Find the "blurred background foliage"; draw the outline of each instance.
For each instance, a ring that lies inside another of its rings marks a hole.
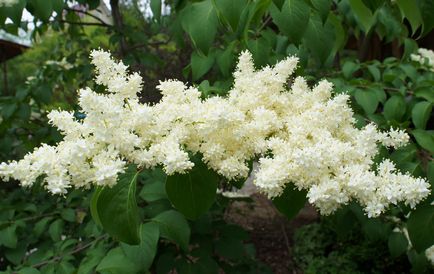
[[[402,171],[426,177],[434,184],[434,139],[432,105],[434,101],[434,71],[425,65],[411,61],[410,57],[419,47],[434,48],[434,0],[216,0],[112,0],[108,1],[90,0],[19,0],[11,6],[0,6],[0,31],[14,35],[31,34],[32,46],[15,58],[1,62],[7,72],[0,85],[0,161],[17,159],[41,143],[53,144],[62,137],[47,123],[46,111],[59,108],[75,111],[79,120],[81,114],[76,105],[76,89],[87,86],[100,89],[91,82],[93,75],[88,56],[91,49],[98,48],[108,49],[143,76],[145,83],[141,96],[143,102],[156,103],[161,96],[155,88],[159,80],[177,78],[199,87],[204,97],[225,94],[232,82],[232,73],[239,52],[247,49],[252,53],[257,66],[271,65],[289,55],[297,55],[301,62],[296,74],[306,76],[312,84],[325,77],[334,83],[336,93],[349,92],[359,127],[374,121],[381,129],[403,128],[411,135],[411,144],[395,151],[382,148],[377,160],[389,156]],[[55,197],[45,194],[41,186],[23,190],[12,183],[0,183],[0,271],[7,273],[129,273],[167,273],[175,269],[179,273],[270,273],[271,269],[255,259],[255,248],[242,228],[225,222],[224,213],[232,200],[219,195],[211,210],[196,221],[187,221],[183,215],[173,209],[164,191],[164,174],[149,171],[139,179],[138,195],[142,218],[152,220],[146,228],[149,232],[138,247],[120,243],[106,234],[90,219],[88,191],[73,191],[65,197]],[[434,244],[434,208],[432,195],[411,214],[409,208],[401,205],[392,208],[382,218],[366,219],[358,207],[353,205],[300,230],[295,235],[294,257],[301,271],[307,273],[427,273],[432,270],[424,251]]]

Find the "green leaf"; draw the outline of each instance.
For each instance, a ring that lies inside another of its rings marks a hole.
[[[235,60],[233,51],[234,45],[232,42],[228,47],[217,56],[216,61],[223,76],[225,77],[229,77],[231,73],[233,65]]]
[[[311,0],[311,2],[314,7],[318,12],[322,20],[322,22],[324,22],[326,21],[328,16],[331,9],[331,5],[332,1],[330,0]]]
[[[432,16],[432,12],[434,9],[434,0],[418,0],[417,3],[423,21],[422,28],[422,32],[421,36],[423,36],[427,34],[434,26],[434,17]]]
[[[384,105],[383,114],[386,119],[390,121],[401,121],[406,111],[406,104],[404,99],[402,96],[396,95],[388,99]]]
[[[342,68],[342,72],[345,78],[350,79],[352,78],[354,73],[360,69],[360,64],[352,61],[347,61],[343,64]]]
[[[425,102],[420,102],[414,105],[413,109],[412,110],[412,120],[415,127],[421,129],[425,129],[427,123],[431,115],[432,109],[432,104],[429,102],[423,101]]]
[[[213,171],[209,170],[205,164],[201,161],[195,161],[195,165],[192,170],[185,174],[177,174],[167,177],[166,186],[166,192],[170,201],[171,201],[175,208],[185,215],[188,219],[196,219],[203,214],[207,212],[215,200],[218,182],[219,178]]]
[[[48,231],[52,240],[56,242],[56,241],[60,241],[64,226],[64,224],[63,220],[59,219],[57,219],[57,220],[50,224]]]
[[[106,254],[106,249],[101,245],[97,245],[87,251],[85,256],[82,261],[81,261],[77,271],[77,274],[88,274],[95,273],[94,269],[99,264]]]
[[[275,207],[283,214],[289,219],[293,219],[304,206],[307,200],[306,191],[300,191],[294,188],[293,184],[288,184],[285,188],[283,193],[279,196],[273,199],[272,201]]]
[[[41,272],[39,271],[35,268],[27,267],[25,267],[21,269],[16,273],[21,274],[38,274]]]
[[[190,228],[184,216],[178,212],[173,210],[169,210],[162,213],[153,218],[152,221],[158,224],[161,236],[174,242],[178,244],[184,251],[188,251],[188,246],[190,239]]]
[[[20,25],[23,11],[26,5],[26,0],[17,0],[15,4],[9,7],[2,7],[0,8],[2,15],[4,12],[6,16],[10,18],[13,22],[15,26],[19,26]]]
[[[218,20],[216,12],[212,4],[212,0],[205,0],[205,1],[194,3],[185,8],[182,14],[182,26],[189,35],[195,47],[205,54],[208,54],[209,49],[210,49],[215,38],[217,32]]]
[[[434,89],[431,85],[430,87],[423,87],[417,88],[414,92],[414,93],[416,97],[425,99],[430,102],[433,103],[434,103]]]
[[[222,21],[226,22],[233,32],[237,30],[243,9],[246,7],[247,1],[245,0],[217,0],[219,1],[214,1],[216,9],[218,10],[218,14]]]
[[[377,94],[374,90],[370,89],[363,90],[359,89],[357,89],[354,94],[356,101],[364,110],[367,114],[373,114],[376,110],[378,106],[379,102],[379,100]]]
[[[53,0],[52,3],[53,11],[54,11],[59,15],[63,10],[64,5],[64,1],[62,0]]]
[[[409,235],[410,240],[412,244],[417,252],[422,252],[426,249],[434,244],[434,206],[428,204],[417,206],[416,210],[412,211],[409,218],[407,222],[407,227]]]
[[[17,225],[15,224],[13,224],[1,230],[0,231],[0,246],[2,245],[11,248],[16,248],[17,244],[17,236],[16,231]]]
[[[381,79],[381,74],[380,70],[377,65],[368,65],[368,70],[372,76],[375,82],[379,82]]]
[[[75,211],[71,208],[64,208],[61,213],[61,217],[65,220],[69,222],[75,222],[76,220]]]
[[[365,5],[362,0],[349,0],[349,3],[352,10],[357,20],[361,26],[362,30],[366,33],[368,33],[371,28],[374,24],[375,22],[375,18],[371,10],[367,7]]]
[[[282,7],[285,1],[286,0],[273,0],[273,2],[278,9],[280,10]]]
[[[432,133],[430,133],[427,131],[419,129],[416,129],[411,132],[412,134],[415,138],[418,144],[423,148],[432,153],[434,153],[434,137]]]
[[[395,232],[393,232],[389,237],[388,241],[388,245],[390,253],[391,253],[392,257],[398,257],[406,252],[409,244],[406,237],[405,237],[403,233]]]
[[[157,224],[152,222],[141,225],[141,243],[137,246],[133,246],[126,244],[120,244],[123,250],[126,257],[144,272],[148,270],[151,266],[153,261],[156,254],[160,232],[159,234],[159,228]]]
[[[97,223],[100,222],[102,226],[107,233],[123,242],[130,244],[140,244],[139,230],[138,209],[136,199],[136,184],[138,173],[136,170],[135,166],[130,166],[126,172],[120,175],[117,184],[112,187],[105,187],[100,190],[95,191],[91,205],[92,216]]]
[[[274,4],[270,8],[270,13],[274,22],[282,33],[288,36],[292,43],[297,43],[300,41],[304,34],[308,26],[310,14],[310,8],[308,4],[303,0],[286,0],[280,11]]]
[[[165,190],[165,186],[164,182],[156,181],[145,184],[140,192],[139,196],[144,200],[148,202],[152,202],[158,200],[167,198],[167,195]]]
[[[334,53],[332,50],[334,46],[335,40],[335,32],[333,23],[328,19],[325,24],[323,24],[319,15],[311,17],[304,38],[304,43],[310,51],[313,56],[320,61],[321,64],[324,64]]]
[[[255,64],[258,66],[263,66],[267,64],[270,60],[269,55],[271,48],[267,40],[263,37],[261,37],[257,39],[250,39],[248,42],[247,46],[252,55],[253,59],[255,60]]]
[[[40,0],[32,0],[31,2],[33,6],[34,10],[33,11],[33,15],[39,19],[45,22],[47,22],[51,16],[51,15],[53,12],[53,10],[52,1]]]
[[[422,17],[419,8],[417,7],[413,1],[405,0],[397,0],[395,1],[400,10],[402,19],[407,18],[411,26],[412,30],[412,34],[414,34],[419,27],[421,26],[422,22]]]
[[[96,271],[100,272],[109,273],[137,273],[139,270],[137,266],[131,261],[126,256],[120,247],[116,247],[108,252],[108,253],[101,261],[97,266]]]
[[[158,21],[160,20],[161,16],[161,10],[162,4],[161,0],[151,0],[150,4],[151,10],[153,14],[153,18],[154,18]]]
[[[191,57],[191,61],[192,77],[193,81],[196,81],[208,72],[214,64],[215,58],[214,54],[210,53],[209,52],[208,56],[203,55],[199,55],[197,52],[193,52]]]

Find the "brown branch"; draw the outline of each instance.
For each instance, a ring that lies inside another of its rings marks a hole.
[[[93,22],[75,22],[64,20],[56,20],[61,23],[65,23],[73,25],[90,26],[98,26],[103,27],[112,28],[112,26],[104,23],[105,24]]]

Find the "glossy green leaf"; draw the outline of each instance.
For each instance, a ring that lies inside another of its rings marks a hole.
[[[412,111],[412,120],[415,127],[421,129],[425,129],[427,123],[431,115],[432,109],[432,104],[429,102],[423,101],[425,102],[420,102],[414,105]]]
[[[148,270],[152,264],[153,261],[156,254],[159,237],[159,225],[153,222],[148,222],[150,223],[142,224],[140,231],[141,240],[139,245],[134,246],[122,243],[121,246],[124,253],[129,260],[134,263],[134,265],[140,268],[140,270],[144,272]]]
[[[383,114],[386,119],[390,121],[401,121],[406,111],[406,104],[404,99],[402,96],[396,95],[388,99],[384,105]]]
[[[213,171],[209,170],[205,164],[201,161],[196,161],[192,170],[185,174],[177,174],[167,177],[166,184],[166,192],[169,199],[176,209],[185,215],[188,219],[196,219],[203,214],[207,212],[215,200],[219,177]]]
[[[362,89],[357,89],[354,94],[356,101],[364,110],[367,114],[371,114],[375,112],[378,106],[379,102],[378,96],[377,95],[375,91],[371,89],[361,90]]]
[[[299,42],[302,38],[308,26],[310,14],[310,8],[308,4],[303,0],[286,0],[280,11],[274,4],[270,8],[270,13],[273,19],[273,21],[278,27],[281,32],[289,37],[290,41],[295,43]]]
[[[416,210],[412,211],[409,218],[407,222],[407,227],[410,239],[412,244],[417,252],[423,252],[427,248],[434,244],[434,206],[428,204],[417,206]]]
[[[411,132],[412,134],[415,138],[418,144],[423,148],[432,153],[434,153],[434,134],[424,130],[418,129],[416,129]]]
[[[114,237],[123,242],[130,244],[139,244],[140,240],[139,233],[139,228],[138,211],[136,199],[136,182],[138,174],[134,166],[130,166],[126,172],[120,175],[117,183],[112,187],[105,187],[95,192],[92,200],[91,207],[92,216],[97,223],[100,222],[105,231]]]
[[[389,251],[393,257],[397,257],[405,253],[407,250],[409,244],[407,239],[404,235],[403,233],[395,232],[394,232],[389,236],[388,243]]]
[[[202,55],[197,54],[199,53],[193,52],[191,58],[191,65],[193,82],[199,79],[203,76],[210,70],[214,63],[215,59],[215,58],[214,54],[210,53],[206,56]]]
[[[283,214],[289,219],[293,219],[304,206],[307,200],[306,191],[300,191],[294,188],[292,184],[288,184],[285,188],[283,193],[279,196],[274,198],[272,201],[275,207]]]
[[[190,228],[188,223],[184,216],[178,212],[173,210],[168,210],[170,211],[165,211],[153,218],[152,221],[158,224],[160,233],[161,236],[174,242],[178,244],[184,251],[188,250],[188,246],[190,239]]]
[[[218,22],[218,18],[215,10],[212,4],[212,0],[205,0],[205,1],[193,3],[187,7],[185,9],[182,15],[183,19],[182,22],[182,26],[189,35],[193,43],[202,53],[207,54],[215,38],[217,31]]]

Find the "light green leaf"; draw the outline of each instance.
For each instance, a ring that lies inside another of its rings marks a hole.
[[[196,219],[203,214],[206,213],[211,206],[215,201],[217,186],[219,178],[213,171],[209,170],[205,164],[201,161],[195,161],[195,165],[192,170],[185,174],[177,174],[167,177],[166,186],[166,192],[170,201],[171,201],[175,208],[185,215],[188,219]]]
[[[430,133],[427,131],[419,129],[416,129],[412,131],[412,134],[415,138],[418,144],[423,148],[432,153],[434,153],[434,137],[432,133]]]
[[[371,10],[367,7],[365,5],[362,0],[349,0],[349,2],[351,9],[360,25],[361,25],[362,30],[367,34],[375,22],[375,18]]]
[[[169,210],[161,213],[151,220],[159,225],[160,235],[165,238],[175,242],[185,251],[188,250],[188,246],[190,239],[190,228],[184,216],[178,212],[173,210]]]
[[[386,119],[390,121],[401,121],[406,111],[406,104],[404,99],[402,96],[396,95],[388,99],[384,105],[383,114]]]
[[[425,99],[430,102],[433,103],[434,103],[434,87],[430,86],[431,87],[423,87],[417,88],[414,92],[414,93],[416,97]]]
[[[100,272],[109,273],[137,273],[140,269],[134,263],[127,258],[123,251],[121,247],[116,247],[108,252],[108,253],[101,261],[97,266],[96,271]]]
[[[139,228],[138,211],[136,199],[136,184],[138,173],[136,170],[135,166],[130,166],[126,172],[120,175],[117,184],[112,187],[105,187],[95,192],[92,200],[91,207],[92,217],[97,223],[100,222],[102,226],[107,233],[123,242],[130,244],[139,244],[140,240],[139,233]]]
[[[205,1],[193,3],[184,9],[182,13],[182,26],[189,35],[195,47],[205,54],[208,54],[209,49],[210,49],[215,38],[217,32],[218,20],[216,12],[212,4],[212,0],[205,0]]]
[[[214,63],[215,59],[215,57],[213,53],[209,53],[208,56],[203,55],[199,55],[197,52],[193,52],[191,58],[191,63],[192,75],[193,81],[195,81],[202,77],[204,75],[210,70]]]
[[[293,219],[304,206],[307,200],[306,195],[306,191],[302,191],[296,190],[292,184],[288,184],[285,188],[283,193],[279,196],[273,199],[272,201],[275,207],[283,214],[289,219]]]
[[[362,89],[357,89],[354,94],[356,101],[364,110],[367,114],[373,114],[376,110],[378,106],[379,102],[379,100],[375,91],[371,89],[361,90]]]
[[[153,261],[156,254],[159,237],[159,225],[153,222],[148,222],[150,223],[142,224],[140,233],[141,239],[139,246],[134,246],[122,243],[121,246],[127,258],[132,262],[138,267],[140,268],[140,271],[144,272],[148,270],[152,264]]]
[[[409,218],[407,222],[407,227],[410,239],[411,242],[417,252],[423,252],[427,248],[434,244],[434,206],[428,204],[418,206],[416,210],[412,211]]]
[[[425,129],[427,123],[431,115],[432,109],[432,104],[429,102],[423,101],[425,102],[420,102],[414,105],[413,109],[412,110],[412,120],[415,127],[421,129]]]
[[[278,27],[281,32],[289,37],[290,41],[294,43],[298,43],[302,38],[308,26],[310,14],[310,8],[308,4],[303,0],[286,0],[280,11],[275,5],[271,5],[270,9],[270,13],[273,19],[273,21]]]
[[[352,61],[347,61],[343,64],[342,68],[342,72],[345,78],[350,79],[351,79],[354,73],[360,69],[360,64]]]

